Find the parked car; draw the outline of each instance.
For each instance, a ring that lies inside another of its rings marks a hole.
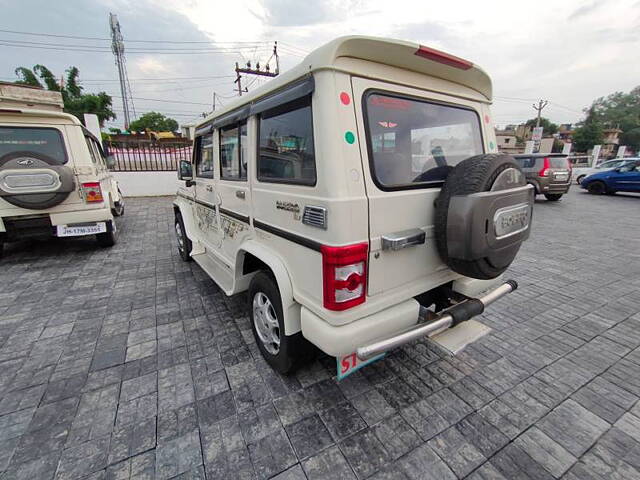
[[[640,159],[632,161],[626,162],[622,165],[614,169],[604,171],[590,175],[584,179],[581,184],[581,188],[586,189],[589,193],[596,194],[614,194],[617,192],[640,192]]]
[[[116,243],[117,235],[114,217],[124,213],[124,202],[115,179],[107,166],[108,160],[97,138],[81,125],[77,118],[62,111],[62,97],[60,93],[36,88],[3,83],[0,87],[0,255],[5,242],[40,236],[56,236],[61,237],[95,235],[100,246],[111,246]]]
[[[227,295],[247,291],[250,322],[258,348],[269,364],[283,373],[296,368],[313,349],[310,344],[337,358],[337,375],[339,379],[395,347],[428,335],[453,353],[487,332],[487,327],[470,320],[488,304],[515,289],[518,284],[501,278],[530,232],[533,191],[513,157],[497,154],[494,130],[489,109],[492,93],[489,75],[471,62],[414,43],[365,37],[339,38],[309,54],[301,64],[210,115],[197,126],[192,162],[181,162],[178,175],[181,181],[174,204],[178,251],[184,261],[195,260]]]
[[[514,157],[521,167],[526,177],[527,183],[533,185],[536,195],[543,194],[550,201],[557,201],[570,190],[572,170],[566,154],[550,154],[522,154],[514,155]]]
[[[620,158],[614,159],[603,162],[598,165],[594,167],[573,167],[573,176],[578,184],[580,184],[584,178],[592,174],[597,173],[602,171],[611,170],[624,165],[630,162],[640,160],[640,158],[633,158],[629,157],[624,159]]]

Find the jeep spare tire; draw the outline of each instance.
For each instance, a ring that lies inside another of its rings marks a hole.
[[[40,210],[52,207],[64,201],[75,188],[74,174],[72,168],[62,165],[55,159],[39,152],[17,151],[3,155],[0,159],[0,197],[13,205],[23,208]]]
[[[534,198],[533,187],[527,184],[521,168],[511,156],[499,154],[486,154],[468,158],[454,167],[447,177],[436,203],[435,232],[437,249],[443,261],[454,271],[462,275],[478,279],[493,279],[502,274],[513,261],[521,245],[529,236]]]

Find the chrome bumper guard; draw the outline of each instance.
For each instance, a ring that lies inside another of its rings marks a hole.
[[[487,306],[509,293],[517,289],[518,285],[513,279],[508,281],[479,298],[471,298],[451,307],[444,311],[433,320],[427,323],[419,323],[400,333],[388,338],[358,348],[356,352],[359,360],[365,360],[425,336],[431,336],[467,320],[482,313]],[[433,313],[421,306],[419,317],[422,319]]]

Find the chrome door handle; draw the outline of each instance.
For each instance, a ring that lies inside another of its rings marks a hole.
[[[241,190],[237,190],[235,193],[236,197],[243,200],[246,198],[246,194],[245,191]]]
[[[213,187],[211,185],[207,185],[206,188],[206,189],[208,192],[212,192],[213,191]]]
[[[388,234],[382,236],[382,250],[391,250],[396,251],[415,245],[424,244],[426,240],[426,233],[420,229],[412,229]]]

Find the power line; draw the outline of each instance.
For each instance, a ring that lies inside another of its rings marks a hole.
[[[189,104],[194,105],[201,105],[208,106],[211,104],[207,103],[190,102],[186,101],[174,101],[163,99],[144,98],[140,97],[131,97],[135,100],[151,101],[167,103]],[[121,98],[120,96],[116,95],[109,95],[116,98]]]

